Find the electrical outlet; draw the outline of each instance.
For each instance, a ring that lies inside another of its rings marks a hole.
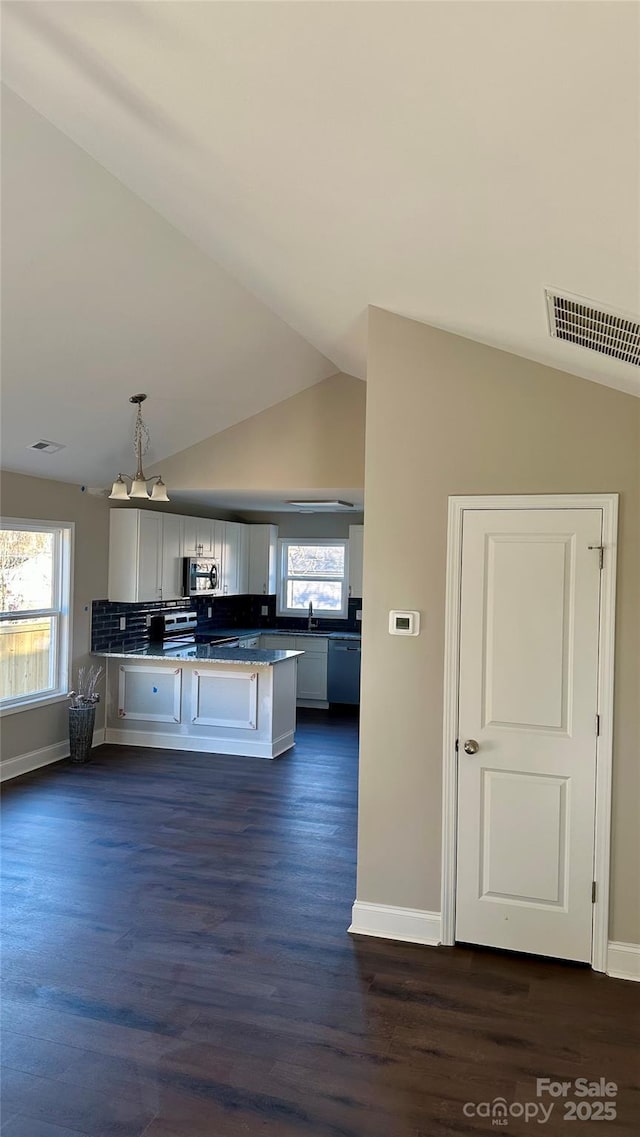
[[[262,606],[261,607],[261,616],[264,617],[269,615],[269,610],[268,606],[264,605]]]
[[[356,612],[356,620],[358,621],[362,621],[362,609],[358,609]]]
[[[121,616],[119,620],[119,627],[121,631],[127,630],[126,629],[126,617],[122,616]]]
[[[207,609],[207,618],[210,619],[212,618],[212,612],[213,610],[211,606],[210,605]]]

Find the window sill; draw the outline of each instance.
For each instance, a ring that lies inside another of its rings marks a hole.
[[[25,711],[32,710],[37,708],[67,701],[68,697],[68,693],[49,693],[41,697],[35,697],[32,699],[18,703],[6,704],[0,707],[0,717]]]

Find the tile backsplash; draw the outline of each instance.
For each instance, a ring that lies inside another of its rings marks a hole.
[[[231,597],[207,597],[133,604],[116,603],[105,600],[94,600],[92,606],[92,630],[91,645],[92,651],[113,650],[134,650],[142,648],[150,642],[146,616],[169,610],[194,610],[198,612],[198,633],[215,633],[217,629],[270,628],[289,628],[293,630],[303,630],[307,624],[306,618],[276,617],[276,596],[244,595]],[[343,620],[329,619],[317,619],[318,629],[324,631],[360,631],[360,622],[356,620],[356,611],[362,608],[362,599],[352,597],[349,601],[348,618]],[[126,621],[125,631],[120,630],[120,620],[123,616]],[[268,607],[268,615],[262,616],[262,607]],[[212,617],[208,617],[208,608],[212,608]]]

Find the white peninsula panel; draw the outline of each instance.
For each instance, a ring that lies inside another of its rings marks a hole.
[[[296,683],[297,663],[302,653],[281,650],[265,651],[255,648],[245,650],[199,647],[180,657],[163,657],[162,653],[147,649],[137,654],[105,652],[108,663],[106,743],[266,758],[276,758],[294,745],[296,718]]]
[[[253,730],[257,728],[257,700],[258,676],[257,672],[231,671],[228,667],[224,669],[194,669],[192,675],[191,709],[192,713],[192,723],[200,725],[224,727]]]
[[[172,723],[181,721],[181,701],[182,669],[159,666],[142,666],[138,665],[120,665],[118,669],[118,718],[138,721]]]

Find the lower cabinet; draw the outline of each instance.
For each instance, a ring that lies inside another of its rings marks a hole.
[[[268,649],[295,650],[305,652],[297,659],[297,701],[302,702],[327,703],[327,679],[328,639],[320,637],[290,636],[265,634],[260,636],[260,646]]]
[[[298,657],[298,672],[297,695],[298,700],[308,700],[327,701],[327,653],[313,652],[305,650],[305,655]]]

